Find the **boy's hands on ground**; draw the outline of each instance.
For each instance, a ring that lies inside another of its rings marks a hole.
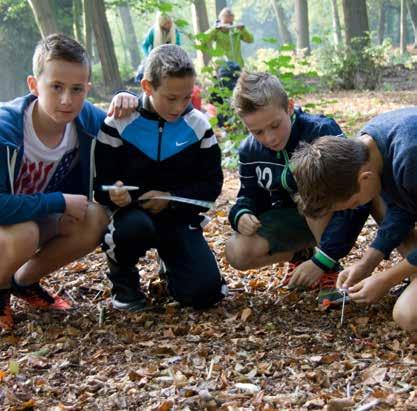
[[[309,288],[313,287],[320,279],[324,272],[321,268],[316,265],[313,261],[307,260],[295,268],[291,275],[291,279],[288,285],[289,288],[294,287],[305,286]]]
[[[367,277],[370,273],[365,269],[360,260],[359,262],[343,270],[339,273],[336,285],[339,288],[348,288],[352,286]]]
[[[64,214],[70,216],[79,221],[83,220],[86,214],[87,209],[88,205],[88,200],[86,196],[82,195],[67,194],[63,194],[65,200],[66,208]]]
[[[248,213],[246,213],[241,216],[238,222],[238,226],[237,227],[239,233],[246,236],[250,236],[256,233],[256,231],[260,228],[261,224],[259,220],[255,215]]]
[[[140,206],[145,210],[153,214],[157,214],[168,207],[169,203],[169,200],[157,199],[152,199],[152,197],[163,196],[168,196],[172,195],[168,192],[163,192],[155,190],[151,190],[143,194],[138,200],[141,201]]]
[[[114,185],[118,186],[117,188],[109,190],[109,194],[111,201],[119,207],[125,207],[131,203],[132,199],[128,190],[123,187],[123,182],[119,180]]]
[[[126,117],[130,115],[138,106],[139,102],[138,97],[126,92],[122,92],[115,95],[112,100],[109,107],[107,114],[109,116],[113,116],[117,119]]]
[[[368,277],[349,288],[348,293],[350,299],[358,303],[371,304],[376,302],[380,300],[383,296],[387,294],[391,287],[390,281],[386,281],[384,273],[375,273]]]

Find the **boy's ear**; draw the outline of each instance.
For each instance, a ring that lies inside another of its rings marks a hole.
[[[37,84],[37,80],[35,76],[31,75],[30,74],[27,78],[27,83],[30,93],[36,96],[38,96]]]
[[[85,91],[90,92],[92,88],[92,84],[93,83],[89,82],[87,84],[87,90]]]
[[[363,171],[359,173],[358,177],[358,181],[359,185],[368,181],[374,176],[374,172],[369,170],[365,171]]]
[[[146,95],[151,96],[153,93],[153,89],[152,85],[149,80],[145,79],[142,79],[141,82],[141,86],[143,91],[144,91]]]
[[[293,99],[291,97],[288,101],[288,113],[291,117],[294,112],[294,104],[295,104]]]

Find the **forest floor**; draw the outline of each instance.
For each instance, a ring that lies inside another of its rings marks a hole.
[[[385,297],[381,303],[372,306],[346,305],[344,324],[340,325],[341,310],[319,311],[315,292],[289,293],[277,287],[284,268],[276,266],[242,272],[232,269],[224,259],[224,245],[231,232],[227,219],[228,210],[234,201],[238,186],[236,171],[226,171],[223,193],[210,213],[212,220],[204,234],[215,253],[230,289],[230,295],[218,306],[204,313],[181,307],[162,296],[155,253],[151,252],[139,263],[143,287],[153,304],[153,310],[138,314],[120,312],[111,308],[105,260],[99,250],[49,276],[45,284],[73,302],[76,310],[66,315],[32,310],[15,300],[13,306],[17,325],[14,333],[0,336],[0,409],[9,410],[206,410],[305,410],[324,409],[336,411],[344,409],[417,410],[417,345],[392,322],[393,297]],[[320,109],[336,118],[348,134],[352,135],[370,118],[384,111],[417,104],[417,91],[387,91],[383,92],[337,92],[308,96],[301,101],[318,102]],[[344,261],[345,265],[357,260],[374,235],[375,225],[369,220],[350,256]]]

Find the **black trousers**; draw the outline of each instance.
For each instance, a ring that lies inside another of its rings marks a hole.
[[[147,250],[151,248],[156,248],[167,269],[168,288],[173,298],[185,305],[190,305],[196,308],[206,308],[221,300],[224,296],[222,290],[224,283],[214,256],[204,238],[201,228],[191,227],[188,222],[178,220],[168,211],[152,216],[140,209],[128,207],[117,211],[113,216],[104,237],[103,248],[107,255],[118,267],[119,275],[131,272],[140,257],[144,256]],[[112,282],[115,277],[112,272]]]

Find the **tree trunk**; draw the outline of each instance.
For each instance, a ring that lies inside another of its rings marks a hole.
[[[385,29],[386,9],[386,0],[380,0],[379,10],[378,25],[377,38],[378,44],[382,44],[384,39]]]
[[[291,44],[293,43],[292,38],[287,26],[287,19],[281,5],[278,0],[271,0],[271,4],[274,11],[274,13],[276,17],[277,25],[279,36],[284,44]]]
[[[346,38],[345,36],[346,45],[356,48],[359,50],[370,41],[366,33],[369,32],[369,26],[367,13],[366,0],[343,0],[342,5],[343,3],[345,30]],[[362,40],[356,40],[353,44],[352,41],[353,38],[362,39]]]
[[[73,8],[73,28],[74,36],[77,41],[82,44],[84,44],[84,38],[82,28],[82,15],[83,17],[82,8],[83,8],[82,4],[82,0],[73,0],[73,4],[72,2]]]
[[[208,30],[209,26],[207,11],[205,0],[194,0],[192,4],[192,17],[194,30],[194,34],[203,33]],[[202,62],[204,66],[207,66],[209,62],[209,57],[205,52],[197,51],[198,59]]]
[[[139,47],[134,27],[130,11],[128,5],[119,6],[119,10],[123,25],[126,42],[130,57],[131,64],[135,69],[140,64],[140,60]]]
[[[90,57],[93,58],[92,37],[92,4],[91,0],[83,0],[83,18],[84,40],[85,48]]]
[[[216,16],[218,16],[220,12],[223,8],[227,7],[227,3],[226,0],[215,0]]]
[[[414,41],[413,48],[417,48],[417,5],[415,1],[411,0],[407,0],[407,4],[409,12],[412,22],[414,34]]]
[[[333,0],[331,1],[332,5],[333,23],[334,35],[334,41],[336,46],[340,46],[342,43],[342,36],[340,20],[338,9],[337,0]]]
[[[307,0],[295,0],[295,18],[297,38],[297,50],[305,50],[306,54],[310,54],[309,32],[308,9],[308,5]]]
[[[38,27],[40,31],[42,37],[44,38],[50,34],[59,32],[55,14],[54,11],[54,3],[50,0],[28,0],[31,7]]]
[[[122,83],[115,53],[114,46],[105,10],[104,0],[94,0],[92,10],[92,25],[102,68],[104,82],[106,87],[110,88],[112,92],[122,87]]]
[[[400,23],[400,51],[403,56],[406,53],[407,49],[407,34],[406,19],[407,15],[406,4],[406,0],[401,0],[401,9],[400,14],[401,12]]]

